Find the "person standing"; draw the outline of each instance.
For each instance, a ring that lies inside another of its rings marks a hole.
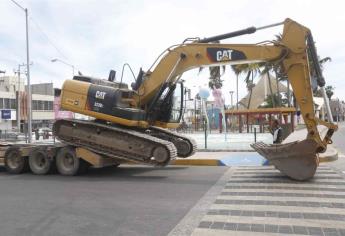
[[[280,144],[282,141],[282,132],[283,132],[278,120],[274,120],[272,124],[271,131],[272,136],[273,134],[273,144]]]

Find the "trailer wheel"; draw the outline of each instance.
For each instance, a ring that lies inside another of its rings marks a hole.
[[[4,163],[5,161],[5,167],[8,173],[13,174],[20,174],[27,171],[28,169],[28,162],[27,158],[23,157],[21,152],[19,148],[17,147],[9,147],[5,153],[5,158]]]
[[[29,164],[31,171],[35,174],[39,175],[43,175],[47,174],[51,171],[53,164],[51,159],[48,154],[46,150],[41,148],[36,148],[32,150],[29,156]]]
[[[83,160],[77,157],[76,153],[75,148],[71,147],[72,146],[68,146],[60,149],[56,157],[56,165],[58,172],[62,175],[67,175],[71,176],[81,174],[85,172],[88,166],[87,165]]]

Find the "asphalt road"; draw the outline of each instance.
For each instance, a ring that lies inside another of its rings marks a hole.
[[[345,154],[345,122],[342,122],[338,124],[338,130],[334,133],[333,138],[334,146],[343,154]]]
[[[341,171],[345,174],[345,122],[342,122],[338,124],[338,129],[334,134],[332,138],[333,142],[333,146],[338,150],[338,160],[328,163],[331,166]]]
[[[0,169],[0,235],[24,235],[43,236],[52,235],[56,236],[69,235],[97,236],[102,235],[167,235],[184,216],[217,181],[226,171],[228,167],[183,167],[173,166],[165,168],[156,168],[136,166],[122,166],[116,169],[112,168],[98,170],[94,169],[89,171],[87,175],[74,177],[66,177],[58,175],[38,176],[29,173],[21,175],[8,175],[4,169]]]

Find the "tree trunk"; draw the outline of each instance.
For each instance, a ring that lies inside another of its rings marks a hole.
[[[287,82],[287,97],[288,107],[292,106],[289,104],[291,104],[290,99],[290,92],[291,94],[290,89],[290,83],[288,79]]]
[[[267,70],[267,76],[269,84],[269,88],[271,97],[272,104],[274,109],[276,107],[275,102],[275,100],[273,94],[271,80],[269,73],[269,70]]]
[[[252,96],[252,85],[250,84],[251,82],[252,84],[253,78],[250,83],[250,79],[249,80],[251,73],[252,75],[251,71],[252,70],[248,71],[246,78],[247,87],[249,90],[249,97],[247,105],[247,109],[251,108],[250,107],[251,100]]]
[[[236,110],[238,110],[239,97],[238,94],[238,76],[239,76],[237,73],[236,82]]]
[[[279,83],[279,79],[276,67],[274,70],[275,71],[276,79],[277,96],[277,103],[278,107],[281,107],[280,94]]]

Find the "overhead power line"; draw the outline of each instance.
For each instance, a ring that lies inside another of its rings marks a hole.
[[[68,59],[62,52],[52,41],[39,25],[32,17],[29,17],[30,20],[34,23],[37,28],[42,34],[46,39],[52,47],[54,47],[57,52],[63,57],[66,59]]]
[[[11,0],[12,2],[20,8],[25,11],[25,9],[15,1],[13,0]]]
[[[60,55],[66,59],[68,59],[62,52],[49,37],[40,26],[33,18],[34,17],[29,16],[29,19],[33,22],[36,27],[41,33],[52,47],[54,47],[54,48]],[[12,2],[17,6],[23,10],[25,11],[25,8],[24,8],[14,0],[9,0]]]

